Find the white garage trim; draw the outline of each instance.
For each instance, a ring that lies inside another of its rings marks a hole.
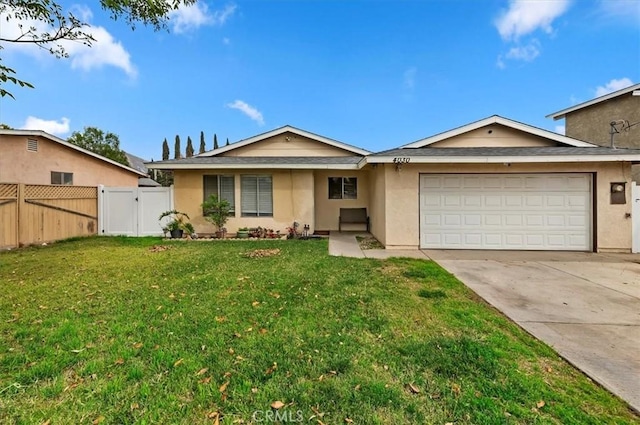
[[[593,197],[592,192],[593,178],[591,173],[532,173],[528,174],[420,174],[420,248],[425,249],[484,249],[507,250],[562,250],[591,251],[593,238]]]

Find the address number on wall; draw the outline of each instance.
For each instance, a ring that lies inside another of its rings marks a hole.
[[[395,157],[397,158],[393,158],[393,163],[400,164],[405,164],[410,162],[410,158],[408,157]]]

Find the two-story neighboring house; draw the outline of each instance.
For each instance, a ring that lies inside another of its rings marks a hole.
[[[553,113],[546,117],[556,120],[565,119],[565,134],[569,137],[590,142],[602,146],[620,148],[631,148],[636,149],[640,148],[640,84],[635,84],[624,89],[613,92]],[[640,181],[640,166],[633,166],[634,181]]]
[[[84,186],[120,186],[133,187],[138,186],[140,178],[147,178],[146,172],[135,169],[89,151],[43,131],[35,130],[10,130],[2,129],[0,133],[0,182],[13,183],[39,184],[43,185],[54,184]]]

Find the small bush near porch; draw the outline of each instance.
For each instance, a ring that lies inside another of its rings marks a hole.
[[[424,424],[637,423],[638,419],[622,403],[561,360],[550,350],[476,299],[463,285],[432,262],[413,260],[383,261],[328,257],[326,241],[229,242],[224,244],[168,242],[152,239],[93,238],[0,254],[0,280],[4,286],[0,304],[0,423],[83,423],[87,424],[170,423],[270,423],[268,418],[318,424]]]

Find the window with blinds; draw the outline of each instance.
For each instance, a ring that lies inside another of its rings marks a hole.
[[[210,195],[214,195],[221,199],[227,200],[231,206],[230,213],[231,216],[235,216],[235,177],[232,175],[203,175],[203,185],[204,191],[203,196],[203,200],[207,200]]]
[[[241,178],[241,215],[247,217],[269,217],[273,216],[272,176],[268,175],[243,175]]]

